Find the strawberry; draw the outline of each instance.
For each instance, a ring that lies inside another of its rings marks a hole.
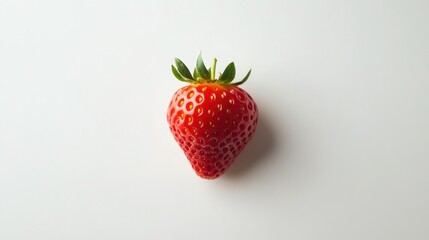
[[[256,104],[250,95],[238,86],[246,81],[250,75],[251,69],[242,81],[231,83],[235,77],[235,64],[231,62],[217,80],[215,75],[217,59],[214,59],[212,67],[207,71],[200,53],[197,61],[197,65],[192,75],[187,67],[180,59],[176,58],[175,61],[177,68],[172,65],[173,74],[179,80],[190,84],[181,88],[174,94],[168,108],[167,119],[171,131],[175,139],[183,150],[197,175],[206,179],[214,179],[225,173],[249,141],[255,131],[258,119],[258,110]]]

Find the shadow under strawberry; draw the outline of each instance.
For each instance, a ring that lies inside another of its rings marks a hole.
[[[223,177],[231,179],[241,177],[255,168],[256,168],[261,164],[266,164],[266,161],[271,158],[268,157],[277,147],[278,142],[272,125],[269,118],[264,112],[259,112],[259,118],[257,128],[252,139],[245,148],[240,154],[234,163]]]

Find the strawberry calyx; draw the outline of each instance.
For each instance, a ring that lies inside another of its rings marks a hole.
[[[175,58],[175,62],[176,66],[172,65],[172,71],[174,75],[178,80],[192,84],[216,83],[222,85],[240,85],[247,81],[251,73],[251,68],[248,72],[244,78],[240,81],[236,82],[232,82],[235,77],[236,71],[234,62],[229,63],[223,72],[216,79],[216,68],[217,60],[218,59],[214,58],[212,66],[208,69],[206,67],[200,53],[197,59],[196,66],[194,69],[192,75],[188,68],[179,58]]]

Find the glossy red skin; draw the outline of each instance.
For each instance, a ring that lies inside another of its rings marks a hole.
[[[242,89],[236,86],[222,86],[218,84],[201,84],[197,85],[188,85],[178,90],[174,95],[170,103],[167,114],[167,120],[175,139],[183,150],[197,175],[206,179],[213,179],[218,177],[224,173],[228,169],[245,146],[250,140],[255,131],[258,120],[258,112],[257,105],[249,94]]]

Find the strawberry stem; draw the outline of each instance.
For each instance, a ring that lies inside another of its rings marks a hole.
[[[211,69],[210,76],[211,80],[215,80],[216,68],[217,59],[215,58],[214,57],[213,63]]]

